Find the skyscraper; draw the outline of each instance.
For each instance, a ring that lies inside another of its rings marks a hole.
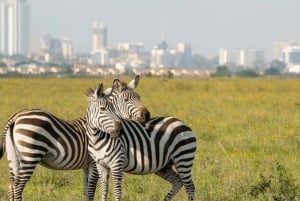
[[[26,1],[27,0],[0,0],[0,52],[7,55],[22,54],[26,55],[29,53],[30,35],[30,26],[29,14],[30,8]]]
[[[64,37],[61,42],[62,44],[61,43],[62,49],[62,54],[65,60],[66,59],[68,61],[70,61],[73,56],[73,46],[71,41],[70,38],[66,37]]]
[[[103,22],[99,21],[95,21],[92,26],[92,52],[96,52],[100,50],[106,49],[107,47],[107,29]]]
[[[92,26],[92,43],[91,60],[91,64],[99,65],[104,66],[108,66],[109,64],[109,56],[107,48],[107,29],[103,22],[99,21],[95,21]]]
[[[7,34],[5,30],[6,30],[8,26],[7,23],[8,25],[6,18],[7,20],[7,14],[6,9],[7,11],[7,6],[4,2],[0,0],[0,53],[6,53],[6,52],[8,41],[6,40],[7,36],[6,36]]]
[[[273,60],[278,60],[282,61],[284,60],[283,55],[283,49],[285,49],[287,47],[292,46],[296,46],[297,44],[298,43],[294,40],[288,40],[284,41],[274,41],[273,44]]]
[[[178,42],[177,49],[179,62],[178,65],[177,63],[178,67],[188,68],[192,67],[192,48],[190,44],[181,42],[179,44]]]

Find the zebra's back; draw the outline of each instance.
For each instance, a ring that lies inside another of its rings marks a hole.
[[[41,109],[34,109],[30,110],[25,110],[14,115],[15,121],[13,127],[11,130],[10,134],[19,156],[22,159],[34,162],[39,159],[39,163],[49,168],[62,170],[73,169],[79,169],[85,167],[90,160],[87,149],[87,138],[84,131],[85,129],[85,119],[82,118],[68,122],[61,119]],[[11,147],[7,146],[8,153],[10,148]]]

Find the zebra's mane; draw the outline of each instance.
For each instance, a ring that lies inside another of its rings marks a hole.
[[[88,98],[89,96],[93,95],[95,90],[91,88],[88,88],[85,93],[85,94]]]
[[[93,96],[93,95],[95,92],[95,90],[91,88],[88,88],[85,93],[86,96],[88,97]],[[101,93],[101,95],[106,95],[103,93]]]
[[[129,89],[128,86],[127,82],[126,82],[122,80],[120,82],[121,85],[120,86],[121,91]],[[85,93],[86,96],[88,97],[93,95],[95,91],[94,89],[90,87],[90,88],[87,89]],[[112,90],[111,86],[110,88],[106,89],[104,93],[105,94],[110,94],[108,93]]]
[[[129,89],[128,84],[124,81],[120,81],[119,91],[124,91],[128,89]],[[106,93],[106,95],[111,93],[112,89],[112,87],[107,88],[104,92],[105,95]]]
[[[120,88],[121,90],[125,90],[128,89],[128,85],[125,81],[121,80],[123,81],[120,81],[121,85]]]

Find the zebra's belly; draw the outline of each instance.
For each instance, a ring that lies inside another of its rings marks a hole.
[[[148,174],[155,173],[164,168],[168,163],[168,161],[167,160],[161,163],[157,163],[153,158],[146,157],[146,156],[138,158],[136,156],[132,156],[132,154],[125,162],[124,170],[126,173],[135,174]]]
[[[131,174],[142,175],[151,174],[159,171],[158,169],[154,169],[142,170],[138,168],[132,169],[133,168],[129,169],[125,169],[124,172]]]
[[[72,156],[62,155],[59,157],[55,157],[51,154],[49,153],[45,155],[40,162],[41,165],[50,169],[61,170],[70,170],[81,169],[87,166],[88,165],[88,161],[89,155],[84,155],[72,158]]]

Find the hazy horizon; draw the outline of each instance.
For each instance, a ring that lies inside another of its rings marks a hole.
[[[61,1],[55,0],[27,0],[31,10],[31,34],[32,38],[40,38],[46,33],[58,38],[65,37],[70,37],[74,45],[75,51],[89,51],[91,46],[91,29],[92,23],[96,20],[100,20],[106,24],[108,31],[108,47],[116,47],[118,42],[134,42],[143,41],[148,51],[161,41],[162,33],[165,33],[169,47],[176,47],[177,42],[186,42],[192,45],[193,53],[198,53],[205,56],[210,57],[217,55],[219,48],[226,48],[230,49],[243,48],[251,48],[266,51],[268,56],[271,54],[272,44],[275,40],[286,40],[293,39],[299,42],[300,36],[300,28],[297,22],[300,17],[300,1],[296,0],[277,1],[265,0],[254,0],[245,2],[238,0],[230,0],[226,1],[216,0],[207,1],[199,0],[189,0],[183,1],[175,0],[164,0],[160,1],[156,0],[142,2],[137,0],[118,1],[114,0],[110,1],[88,1],[88,3],[83,3],[77,0],[65,0]]]

